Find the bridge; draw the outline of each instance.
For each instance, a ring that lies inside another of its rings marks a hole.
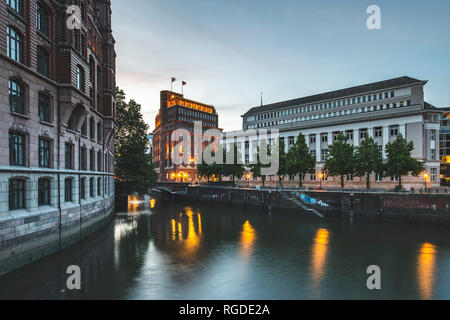
[[[163,199],[172,199],[176,197],[178,195],[182,196],[187,195],[187,189],[189,185],[188,183],[184,183],[164,182],[155,182],[150,190],[154,193],[159,193]]]

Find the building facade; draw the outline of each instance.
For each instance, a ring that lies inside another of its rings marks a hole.
[[[305,185],[315,187],[322,185],[330,187],[339,187],[339,178],[328,177],[321,173],[328,153],[328,149],[340,132],[344,133],[350,144],[356,146],[367,137],[372,137],[382,149],[383,157],[386,158],[385,146],[400,134],[413,143],[415,148],[412,154],[414,158],[424,162],[427,174],[417,177],[408,177],[402,178],[405,188],[439,187],[440,168],[439,153],[439,135],[441,111],[424,101],[424,87],[428,82],[406,77],[397,78],[316,95],[252,108],[243,115],[243,133],[236,132],[242,153],[245,157],[245,163],[252,161],[259,138],[253,133],[247,135],[246,130],[277,129],[284,140],[287,151],[301,133],[305,136],[310,150],[317,158],[317,172],[306,177]],[[394,179],[381,177],[377,175],[370,176],[373,188],[384,189],[392,189],[399,183]],[[365,179],[350,176],[345,183],[349,188],[365,188]],[[285,184],[298,185],[298,177],[286,177]]]
[[[190,182],[197,180],[197,171],[195,163],[199,155],[192,151],[190,164],[177,165],[173,163],[172,156],[175,144],[172,140],[172,135],[175,130],[180,129],[186,129],[190,134],[190,138],[191,150],[180,150],[180,156],[185,152],[190,152],[195,149],[193,144],[196,140],[194,133],[194,122],[201,122],[201,136],[206,130],[213,129],[218,129],[218,115],[214,106],[187,99],[181,94],[169,91],[161,91],[160,109],[155,122],[155,129],[153,133],[153,162],[159,177],[159,181],[167,181]]]
[[[449,185],[450,183],[450,108],[441,109],[443,112],[441,118],[440,141],[440,148],[441,170],[441,180],[442,184]]]
[[[114,205],[114,168],[113,164],[114,148],[115,107],[113,94],[115,87],[115,43],[111,28],[111,5],[109,0],[2,0],[0,4],[0,147],[3,151],[0,155],[0,242],[9,246],[24,239],[59,231],[111,212]],[[67,23],[72,14],[68,7],[75,4],[80,10],[80,24],[73,29]]]

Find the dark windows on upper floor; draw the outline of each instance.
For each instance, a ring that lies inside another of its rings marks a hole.
[[[73,144],[67,143],[65,145],[65,169],[72,170],[74,169],[73,160],[73,153],[74,147],[73,149]]]
[[[39,3],[37,3],[36,8],[36,26],[37,30],[43,34],[48,37],[49,35],[49,15],[46,9]]]
[[[7,27],[7,53],[8,57],[18,62],[22,63],[23,61],[23,38],[21,34],[15,29],[11,27]]]
[[[49,77],[50,69],[50,58],[48,53],[45,49],[38,45],[37,50],[37,69],[38,73],[48,78]]]
[[[9,100],[10,108],[11,112],[19,113],[21,114],[25,114],[25,86],[17,80],[11,79],[9,81]]]

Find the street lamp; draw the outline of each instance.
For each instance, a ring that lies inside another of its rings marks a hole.
[[[425,172],[424,175],[425,192],[427,192],[427,188],[428,178],[429,177],[428,173]]]
[[[322,183],[323,175],[321,172],[319,175],[320,185],[319,191],[320,189],[321,191]]]

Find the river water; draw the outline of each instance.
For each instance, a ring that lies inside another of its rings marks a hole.
[[[227,300],[244,299],[450,299],[450,227],[372,222],[351,222],[345,219],[321,219],[292,211],[266,212],[255,209],[241,209],[218,205],[193,205],[165,203],[152,200],[148,209],[130,203],[128,212],[118,214],[114,222],[101,231],[77,245],[0,278],[0,298],[39,299],[219,299]],[[82,288],[78,291],[69,291],[66,286],[66,268],[71,265],[77,265],[81,267]],[[366,283],[368,278],[367,267],[377,264],[381,269],[381,290],[369,290]]]

